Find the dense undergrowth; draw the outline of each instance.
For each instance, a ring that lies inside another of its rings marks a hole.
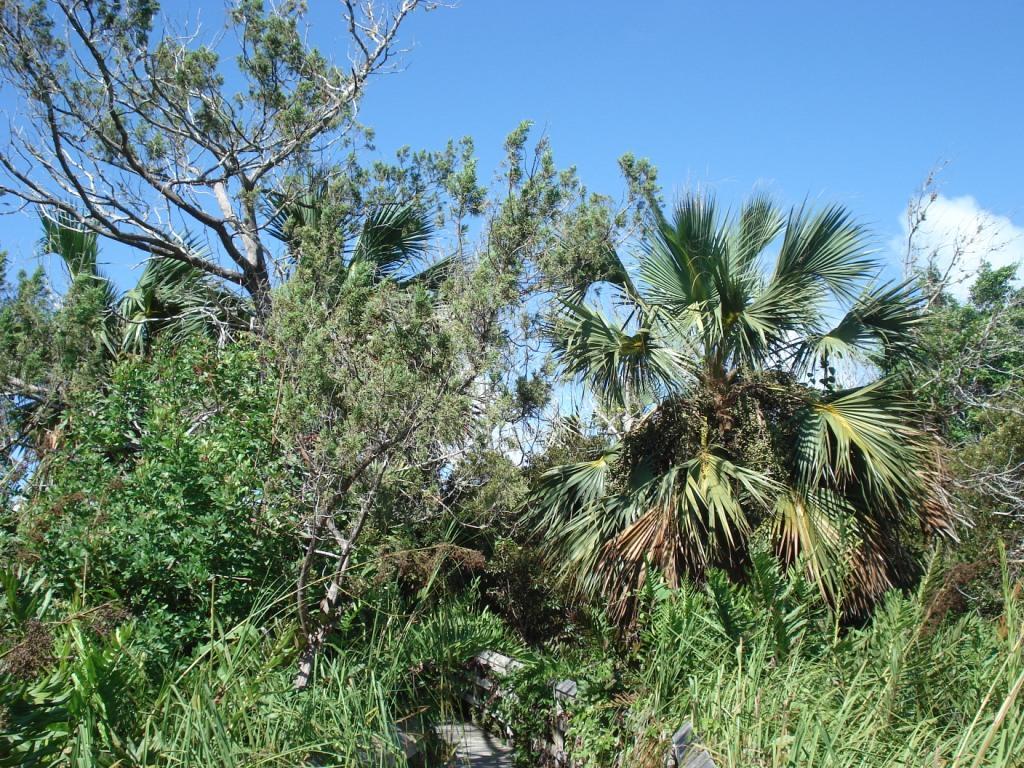
[[[530,731],[554,715],[546,679],[575,678],[580,685],[577,704],[569,709],[568,734],[581,765],[661,766],[669,736],[686,721],[691,721],[718,766],[1010,766],[1019,764],[1024,744],[1024,711],[1018,698],[1024,681],[1024,629],[1020,586],[1004,582],[1005,605],[997,618],[984,619],[974,614],[945,615],[950,586],[936,566],[915,595],[891,593],[867,625],[843,629],[800,577],[782,577],[765,557],[755,559],[750,587],[731,586],[717,573],[706,588],[671,591],[660,585],[647,589],[642,627],[621,654],[595,654],[586,659],[538,658],[521,671],[516,689],[533,691],[538,699],[507,705],[503,716]]]
[[[2,765],[236,766],[309,764],[327,766],[405,765],[404,745],[415,738],[425,764],[442,765],[445,746],[430,738],[430,724],[464,716],[458,700],[468,685],[466,660],[485,648],[502,650],[527,661],[505,684],[516,693],[494,705],[515,734],[522,765],[537,765],[530,740],[546,733],[555,716],[552,682],[571,677],[581,684],[577,700],[567,709],[570,752],[581,766],[661,766],[669,734],[690,720],[719,766],[1016,766],[1024,747],[1024,713],[1019,698],[1024,681],[1024,614],[1019,585],[1004,582],[1004,605],[998,616],[946,615],[949,584],[936,564],[915,595],[892,594],[865,626],[843,629],[802,577],[784,576],[767,558],[758,557],[748,586],[735,586],[716,573],[705,589],[670,590],[653,577],[642,598],[643,616],[636,632],[624,640],[595,630],[586,641],[529,650],[467,591],[462,597],[412,606],[392,587],[377,587],[351,601],[310,690],[293,691],[294,629],[284,600],[257,605],[249,617],[230,627],[211,617],[209,638],[159,675],[147,674],[147,650],[136,621],[117,622],[102,605],[88,608],[75,601],[62,602],[31,572],[4,573],[3,631],[8,640],[1,679]]]
[[[983,514],[984,539],[972,534],[961,550],[930,545],[930,566],[913,590],[890,591],[870,615],[853,623],[832,608],[800,566],[784,568],[761,535],[742,574],[713,570],[706,580],[670,588],[653,567],[636,594],[632,623],[616,626],[599,600],[585,600],[558,583],[522,513],[523,500],[547,468],[589,456],[596,441],[580,432],[563,432],[523,470],[489,446],[473,453],[453,474],[429,467],[430,443],[404,448],[409,466],[388,475],[353,556],[309,687],[295,690],[295,669],[304,644],[294,589],[304,545],[303,504],[322,490],[303,480],[309,469],[285,448],[277,425],[286,409],[277,380],[265,374],[269,350],[252,339],[222,347],[199,339],[115,362],[101,381],[76,385],[66,392],[61,414],[30,433],[39,460],[25,479],[6,485],[0,533],[4,598],[0,606],[0,766],[443,766],[449,749],[433,735],[433,724],[470,715],[511,728],[521,765],[538,765],[533,741],[546,735],[556,714],[551,685],[568,677],[579,682],[579,695],[567,710],[568,749],[577,766],[661,766],[670,734],[689,720],[718,766],[905,766],[967,768],[1018,766],[1024,753],[1024,611],[1018,553],[991,557],[1013,538],[1009,517]],[[460,698],[470,684],[468,661],[485,648],[502,651],[526,662],[483,712],[467,712]],[[328,552],[307,575],[307,612],[332,578],[336,555]],[[369,425],[390,413],[382,393],[380,408],[345,413],[346,425]],[[345,426],[327,459],[337,459],[360,435]]]
[[[508,646],[508,634],[496,617],[456,600],[438,608],[410,611],[392,590],[382,589],[353,602],[343,619],[313,686],[304,691],[292,690],[295,623],[285,618],[287,599],[260,604],[243,621],[227,627],[211,616],[210,637],[159,675],[147,675],[147,644],[139,638],[139,623],[103,624],[103,607],[86,610],[76,603],[62,604],[39,579],[26,572],[6,572],[3,629],[10,642],[0,683],[1,722],[0,765],[193,766],[295,765],[302,764],[330,766],[405,765],[405,741],[416,739],[422,759],[441,760],[445,747],[430,736],[429,724],[453,717],[466,659],[485,647]]]

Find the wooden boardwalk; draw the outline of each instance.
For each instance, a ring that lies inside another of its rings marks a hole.
[[[451,768],[512,768],[513,764],[512,749],[502,740],[485,732],[471,723],[455,722],[441,725],[437,729],[440,737],[456,748],[456,754],[449,766]]]
[[[513,768],[514,764],[511,747],[499,738],[488,734],[477,726],[466,722],[451,722],[437,727],[437,732],[442,739],[455,748],[455,755],[445,768]],[[674,748],[664,764],[673,768],[715,768],[715,763],[707,752],[692,743],[692,728],[688,722],[673,737]]]
[[[451,722],[438,727],[437,732],[442,739],[455,748],[456,754],[448,768],[463,768],[473,766],[480,768],[513,767],[512,748],[499,737],[493,736],[474,725],[462,722]],[[477,711],[493,709],[496,698],[512,694],[502,685],[502,679],[523,666],[522,662],[498,652],[487,650],[476,655],[470,664],[473,674],[471,685],[462,698]],[[552,694],[555,716],[547,734],[528,734],[544,753],[547,763],[559,765],[571,764],[566,748],[567,711],[571,711],[577,696],[578,686],[574,680],[561,680],[553,683]],[[710,753],[700,744],[690,721],[685,721],[670,738],[665,739],[663,764],[668,768],[716,768]]]

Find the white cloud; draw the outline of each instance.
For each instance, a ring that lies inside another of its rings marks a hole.
[[[995,268],[1007,265],[1024,263],[1024,227],[1018,226],[1009,218],[983,209],[972,196],[949,198],[938,193],[929,203],[923,220],[914,234],[912,242],[917,265],[923,267],[931,261],[943,272],[949,271],[949,287],[952,293],[962,299],[966,297],[973,278],[982,262],[987,261]],[[903,237],[893,241],[893,248],[902,259],[906,257],[910,227],[905,214],[901,219]]]

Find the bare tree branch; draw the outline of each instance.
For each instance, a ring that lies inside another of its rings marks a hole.
[[[415,10],[435,5],[424,0],[398,0],[394,3],[341,2],[339,24],[349,38],[349,61],[343,66],[330,62],[307,43],[301,32],[298,5],[287,3],[265,12],[243,4],[228,9],[238,51],[231,49],[229,35],[204,42],[196,30],[173,34],[169,21],[156,19],[136,7],[89,0],[54,0],[44,7],[24,0],[0,6],[0,78],[19,95],[24,112],[12,123],[0,148],[0,197],[12,212],[27,205],[67,213],[83,228],[159,257],[181,260],[242,288],[251,296],[258,313],[266,313],[274,268],[273,254],[265,234],[265,197],[305,169],[309,158],[351,143],[359,100],[371,75],[391,67],[399,28]],[[186,245],[198,236],[216,245],[213,253],[197,253]],[[244,82],[238,93],[228,90],[227,82]]]

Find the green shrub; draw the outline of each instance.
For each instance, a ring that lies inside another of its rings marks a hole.
[[[277,487],[287,482],[288,472],[276,454],[272,436],[273,390],[262,379],[257,352],[240,345],[219,351],[204,344],[158,353],[153,360],[130,359],[114,368],[109,388],[77,395],[64,415],[58,444],[32,479],[33,496],[18,514],[19,558],[34,563],[61,597],[77,592],[96,603],[112,598],[146,622],[139,630],[149,634],[153,652],[168,655],[206,635],[211,617],[230,624],[248,615],[255,597],[273,580],[288,579],[296,551],[291,520],[274,502]]]
[[[4,600],[0,604],[0,766],[73,765],[108,765],[126,754],[125,734],[130,733],[147,690],[140,657],[132,646],[132,626],[105,605],[85,610],[77,599],[62,605],[39,577],[25,570],[0,572]]]

